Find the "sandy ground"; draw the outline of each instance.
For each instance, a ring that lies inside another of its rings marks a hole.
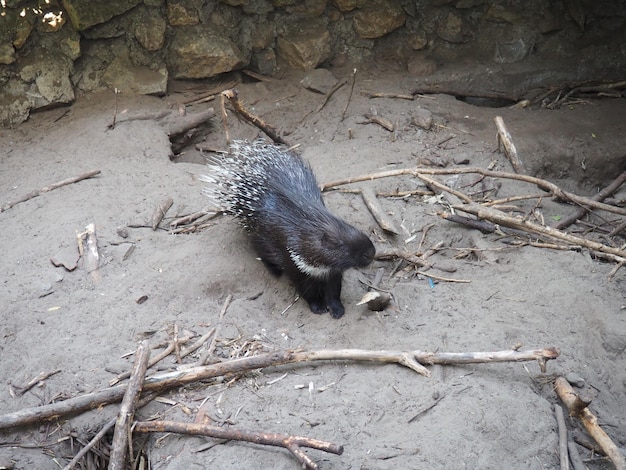
[[[40,112],[16,130],[0,130],[0,204],[70,176],[98,168],[100,176],[46,193],[0,213],[3,269],[0,278],[0,411],[10,412],[104,388],[115,375],[132,367],[132,352],[143,338],[153,343],[171,338],[173,328],[200,335],[218,323],[220,308],[230,293],[233,297],[222,323],[217,352],[220,357],[268,349],[301,348],[412,349],[459,352],[558,347],[562,356],[549,363],[546,376],[534,362],[431,367],[431,379],[396,365],[333,363],[267,369],[227,382],[186,386],[166,395],[170,402],[152,402],[138,417],[194,421],[199,408],[216,423],[248,429],[311,436],[345,446],[341,457],[309,449],[308,454],[324,469],[555,469],[559,467],[557,425],[552,405],[559,402],[549,381],[553,374],[577,373],[586,383],[579,393],[593,399],[591,408],[608,434],[622,447],[626,446],[626,363],[625,270],[607,279],[615,265],[592,259],[589,253],[514,246],[495,235],[486,235],[440,219],[446,203],[416,198],[379,200],[403,233],[393,238],[382,233],[356,193],[332,192],[324,196],[331,210],[371,235],[378,249],[396,247],[422,251],[442,242],[444,246],[430,260],[455,272],[432,270],[433,274],[472,281],[468,283],[433,283],[392,261],[376,261],[365,270],[346,272],[342,297],[348,313],[339,320],[311,313],[302,301],[285,311],[296,295],[288,281],[272,277],[254,257],[237,223],[222,216],[212,220],[211,225],[195,233],[174,235],[168,229],[172,217],[210,208],[198,179],[206,171],[201,153],[192,149],[172,161],[168,137],[153,120],[136,120],[108,129],[114,107],[111,93],[85,96],[70,108]],[[536,155],[542,145],[542,176],[588,196],[597,188],[567,178],[572,162],[557,158],[569,134],[581,136],[566,152],[574,161],[592,160],[615,146],[609,136],[624,134],[626,103],[616,100],[594,101],[553,111],[477,108],[440,94],[417,100],[367,99],[358,89],[405,92],[411,88],[400,78],[361,74],[345,120],[339,120],[348,96],[346,86],[320,111],[301,119],[320,104],[323,96],[301,88],[298,75],[274,82],[241,84],[238,88],[244,102],[299,147],[323,182],[386,169],[410,167],[426,159],[446,161],[510,171],[510,164],[497,149],[493,116],[501,114],[509,125],[521,155]],[[71,417],[0,433],[0,461],[18,468],[56,469],[63,465],[117,410],[111,406]],[[232,468],[296,469],[298,462],[286,450],[233,442],[197,452],[210,438],[153,435],[136,441],[155,469]],[[76,234],[94,222],[101,256],[98,279],[80,267],[70,273],[49,260],[61,250],[75,250]],[[378,314],[356,305],[378,268],[384,268],[383,287],[393,292],[396,306]],[[133,113],[165,109],[193,93],[158,98],[119,96],[119,108]],[[386,192],[424,188],[420,181],[402,177],[361,183]],[[175,201],[159,231],[130,225],[146,225],[156,205],[169,196]],[[543,200],[538,208],[547,222],[570,213],[573,207]],[[502,180],[497,198],[538,192],[533,186]],[[394,135],[375,124],[361,124],[372,107],[400,128]],[[417,106],[431,111],[436,124],[429,132],[410,124]],[[216,118],[202,147],[225,150],[225,137]],[[438,178],[467,193],[480,188],[474,175]],[[20,397],[10,394],[41,372],[60,371]],[[231,117],[229,130],[234,138],[255,138],[257,130]],[[588,469],[612,468],[600,458],[591,458]],[[570,431],[582,432],[579,423],[567,418]],[[517,205],[528,212],[538,201],[531,200]],[[176,366],[169,357],[159,365],[165,370]],[[211,87],[196,82],[196,93]],[[580,446],[584,459],[592,455]]]

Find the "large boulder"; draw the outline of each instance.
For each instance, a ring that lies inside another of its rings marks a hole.
[[[232,41],[205,28],[195,27],[178,28],[169,47],[168,62],[168,67],[173,78],[185,78],[194,79],[211,77],[240,68],[245,62],[239,49]]]
[[[114,0],[100,1],[70,0],[62,0],[63,7],[65,8],[74,27],[78,31],[85,30],[93,26],[107,21],[114,17],[122,14],[141,3],[141,0]]]
[[[354,29],[361,38],[368,39],[373,39],[381,37],[403,26],[406,20],[406,15],[400,3],[393,0],[375,0],[366,4],[363,8],[355,12],[354,17]]]

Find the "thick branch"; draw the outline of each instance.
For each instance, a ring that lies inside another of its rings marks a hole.
[[[496,171],[472,167],[470,168],[411,168],[391,170],[375,173],[334,181],[320,185],[320,189],[324,191],[337,186],[376,179],[406,175],[418,177],[425,175],[435,175],[468,174],[475,173],[488,177],[510,179],[521,181],[536,185],[543,190],[549,192],[551,196],[564,200],[568,200],[580,205],[595,209],[598,209],[622,215],[626,215],[626,209],[599,202],[589,198],[579,196],[561,189],[556,185],[546,180],[531,176],[520,174]]]
[[[506,227],[514,228],[560,240],[579,246],[621,257],[626,257],[626,251],[611,247],[595,241],[589,240],[557,230],[553,228],[541,225],[519,218],[510,217],[498,210],[476,204],[452,206],[455,209],[475,215],[481,219],[488,220],[494,223],[502,225]]]
[[[125,461],[127,449],[129,444],[130,428],[141,392],[150,355],[150,349],[146,342],[141,342],[137,350],[130,380],[120,408],[116,422],[109,463],[108,470],[120,470],[125,468]]]
[[[626,172],[623,172],[610,184],[592,197],[593,200],[601,202],[615,193],[626,180]],[[583,207],[579,207],[574,213],[555,224],[554,228],[561,230],[568,227],[589,211]]]
[[[216,427],[211,425],[191,423],[183,423],[168,421],[154,421],[150,422],[136,422],[134,432],[171,432],[183,434],[200,435],[223,439],[244,441],[264,445],[268,445],[287,448],[301,463],[303,468],[318,469],[318,465],[306,454],[302,451],[301,447],[313,448],[338,455],[343,454],[343,447],[332,443],[305,437],[284,435],[275,433],[257,432],[245,430],[239,430]]]
[[[554,384],[558,396],[567,407],[571,415],[580,419],[587,431],[594,439],[614,464],[616,470],[626,470],[626,460],[617,446],[599,425],[596,417],[591,412],[588,407],[588,402],[582,401],[564,377],[557,377]]]
[[[284,350],[231,360],[206,366],[191,368],[147,377],[143,387],[144,391],[157,391],[162,392],[178,386],[231,374],[285,364],[325,360],[343,360],[391,363],[395,362],[426,376],[430,376],[430,372],[422,365],[439,364],[460,364],[511,361],[515,362],[537,360],[544,370],[546,360],[557,358],[560,352],[553,348],[540,350],[462,353],[438,353],[418,351],[317,350],[307,351]],[[79,412],[119,401],[126,391],[127,385],[119,385],[102,391],[76,397],[60,402],[10,413],[0,416],[0,430],[33,423]]]

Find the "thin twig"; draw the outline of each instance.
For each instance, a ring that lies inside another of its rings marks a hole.
[[[43,193],[49,192],[64,186],[81,181],[82,180],[91,178],[101,173],[101,170],[94,170],[79,175],[75,177],[70,178],[59,181],[43,188],[29,193],[15,200],[11,201],[0,207],[0,213],[5,211],[20,203],[25,202],[31,199],[39,196]]]
[[[343,122],[345,118],[346,113],[351,102],[355,85],[357,70],[358,69],[354,68],[352,73],[352,77],[350,91],[344,108],[342,112],[341,118],[341,122]]]
[[[214,351],[217,343],[217,339],[220,332],[224,316],[233,298],[232,294],[229,294],[225,300],[220,312],[218,322],[210,344],[206,351],[202,354],[200,358],[196,361],[195,366],[203,366],[207,361]]]

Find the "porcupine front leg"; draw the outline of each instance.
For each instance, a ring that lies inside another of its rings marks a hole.
[[[316,314],[322,314],[327,312],[328,308],[325,299],[325,281],[317,278],[311,277],[303,273],[299,273],[292,279],[296,285],[296,288],[301,297],[308,303],[311,311]]]
[[[324,299],[332,318],[339,319],[344,315],[345,309],[340,299],[342,284],[342,272],[331,274],[328,278],[324,280]]]

